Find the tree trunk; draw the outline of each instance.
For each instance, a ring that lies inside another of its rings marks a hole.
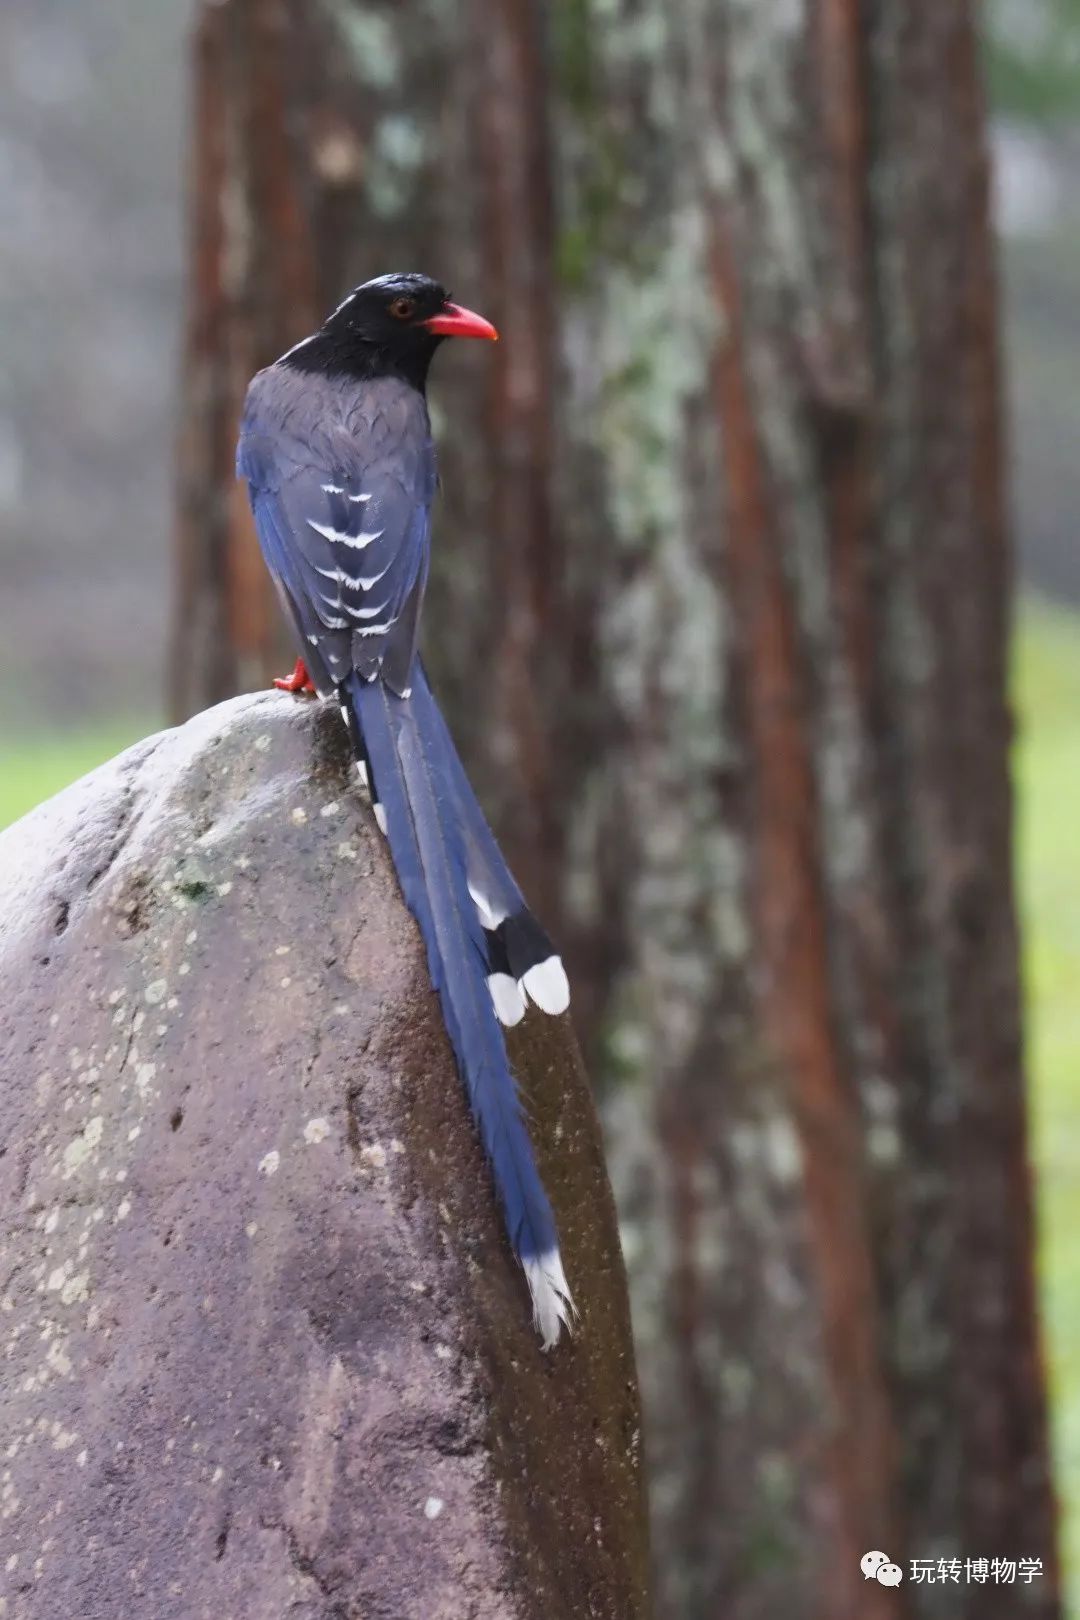
[[[660,1612],[671,1620],[755,1619],[800,1609],[837,1620],[1058,1614],[1022,1094],[1004,666],[1010,570],[1002,500],[995,294],[979,67],[969,0],[912,8],[900,0],[620,0],[536,8],[515,0],[415,0],[390,6],[225,0],[202,11],[200,156],[193,209],[204,223],[188,379],[179,666],[197,675],[176,693],[181,708],[222,694],[220,684],[268,675],[275,632],[263,588],[247,589],[254,540],[226,467],[245,374],[296,339],[348,284],[391,267],[432,269],[504,330],[499,350],[440,355],[433,392],[445,487],[424,642],[471,769],[527,888],[569,947],[580,1027],[603,1073],[647,1406]],[[871,1547],[908,1558],[1042,1558],[1032,1585],[864,1582],[858,1560]]]

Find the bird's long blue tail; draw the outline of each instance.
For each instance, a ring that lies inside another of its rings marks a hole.
[[[514,916],[523,913],[523,902],[475,800],[422,671],[418,667],[412,696],[400,699],[377,679],[368,683],[353,673],[344,687],[353,739],[362,766],[366,765],[405,901],[418,923],[425,943],[430,974],[493,1176],[512,1245],[525,1271],[533,1302],[534,1319],[546,1350],[554,1344],[573,1311],[551,1207],[538,1173],[517,1087],[510,1069],[497,1007],[519,983],[507,969],[506,985],[490,982],[502,972],[501,956],[492,968],[492,943],[510,910],[503,902],[509,882],[517,898]],[[495,930],[484,926],[501,910],[504,914]],[[542,984],[550,992],[550,968]]]

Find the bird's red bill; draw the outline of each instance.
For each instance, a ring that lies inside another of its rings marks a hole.
[[[439,335],[448,336],[481,338],[498,341],[498,333],[495,327],[481,315],[452,303],[447,303],[439,313],[421,323],[430,331]]]

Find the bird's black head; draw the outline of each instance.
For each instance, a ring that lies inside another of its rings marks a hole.
[[[382,276],[355,288],[326,319],[317,333],[294,347],[282,360],[295,369],[367,379],[386,375],[401,377],[422,391],[432,357],[443,338],[450,336],[497,338],[496,329],[482,317],[451,302],[446,289],[422,274],[407,273]]]

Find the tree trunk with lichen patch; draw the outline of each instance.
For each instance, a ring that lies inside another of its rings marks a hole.
[[[801,1608],[837,1620],[1058,1614],[1021,1075],[1004,668],[1010,574],[1001,485],[995,294],[977,49],[969,0],[913,9],[900,0],[561,1],[546,11],[505,0],[293,7],[229,0],[205,11],[204,29],[278,18],[316,308],[329,307],[346,284],[391,267],[429,268],[503,329],[496,352],[441,355],[432,391],[445,480],[425,644],[472,771],[526,887],[568,947],[580,1026],[603,1073],[647,1401],[661,1613],[672,1620],[755,1619]],[[895,1557],[1041,1557],[1045,1573],[1028,1587],[863,1582],[858,1558],[879,1545]],[[310,325],[306,288],[244,365],[269,359]],[[266,209],[245,181],[239,193],[275,240]],[[239,506],[237,545],[255,544]],[[218,210],[232,232],[247,213]]]

